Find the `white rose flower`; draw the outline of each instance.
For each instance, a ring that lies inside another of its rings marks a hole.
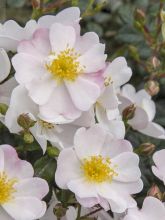
[[[68,26],[58,23],[51,24],[50,30],[43,28],[38,29],[35,31],[31,40],[27,40],[21,41],[18,47],[18,52],[12,59],[12,63],[16,71],[15,77],[19,84],[24,85],[28,91],[28,94],[35,103],[39,105],[40,114],[45,121],[49,121],[53,123],[61,123],[67,120],[74,120],[79,117],[83,111],[88,111],[95,102],[99,96],[101,91],[101,86],[103,82],[103,78],[101,70],[104,68],[106,56],[104,53],[105,45],[101,44],[97,35],[92,32],[87,33],[82,36],[78,34],[73,26]]]
[[[84,128],[80,128],[76,133],[74,139],[74,144],[73,148],[66,148],[61,151],[57,163],[57,170],[55,176],[55,180],[58,186],[63,189],[68,189],[75,193],[77,200],[85,207],[91,207],[99,203],[106,210],[110,209],[114,212],[120,213],[125,211],[128,207],[132,207],[136,206],[136,202],[130,195],[140,192],[143,186],[142,182],[140,178],[141,174],[140,170],[138,166],[139,160],[138,156],[132,152],[132,147],[129,141],[115,139],[112,134],[107,134],[103,128],[96,124],[87,130]]]
[[[46,203],[41,199],[48,193],[49,189],[48,185],[46,181],[42,179],[37,177],[33,177],[34,171],[32,166],[29,162],[19,159],[17,154],[14,148],[8,145],[1,145],[0,148],[0,219],[7,220],[33,220],[37,219],[41,217],[45,214],[46,210]]]
[[[151,100],[151,96],[143,89],[136,92],[134,87],[132,85],[128,84],[124,86],[123,86],[121,90],[119,98],[121,102],[121,103],[119,107],[121,114],[123,110],[127,107],[133,104],[135,104],[136,109],[134,117],[130,120],[128,120],[128,124],[132,126],[133,129],[137,130],[142,133],[152,137],[163,139],[165,139],[165,131],[163,127],[162,127],[158,124],[154,122],[153,121],[156,111],[155,103]]]
[[[144,200],[142,209],[140,210],[137,208],[133,208],[128,210],[128,214],[122,219],[125,220],[165,220],[165,208],[163,203],[159,200],[153,197],[148,197]]]
[[[118,57],[115,59],[110,63],[108,63],[106,68],[103,74],[104,78],[104,87],[101,96],[99,97],[95,106],[96,112],[96,116],[98,121],[101,125],[112,133],[118,138],[124,138],[125,132],[125,127],[118,109],[119,101],[117,95],[117,93],[120,87],[121,86],[127,82],[128,82],[132,74],[132,73],[131,69],[127,66],[127,63],[124,57]],[[117,128],[120,127],[120,129]]]
[[[52,123],[45,121],[41,118],[39,114],[38,107],[30,98],[26,89],[22,86],[17,86],[12,92],[10,104],[5,116],[5,125],[7,126],[11,133],[17,133],[17,134],[23,129],[18,125],[17,120],[17,118],[22,114],[28,114],[30,118],[36,122],[34,126],[30,128],[31,133],[32,133],[36,140],[40,145],[44,153],[45,153],[47,145],[47,141],[48,141],[52,142],[55,146],[59,146],[60,148],[72,146],[73,144],[73,138],[75,133],[77,129],[83,126],[88,127],[95,123],[94,116],[94,112],[92,108],[88,112],[84,112],[79,118],[74,121],[69,123],[70,124],[58,124]],[[21,106],[20,103],[20,99],[21,101]]]

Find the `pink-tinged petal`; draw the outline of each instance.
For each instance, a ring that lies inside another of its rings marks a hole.
[[[100,88],[102,91],[104,87],[104,83],[103,70],[100,70],[100,71],[88,74],[85,74],[85,78],[92,82],[97,84]]]
[[[127,84],[123,86],[121,90],[121,96],[123,96],[123,97],[128,99],[132,102],[134,103],[135,101],[136,90],[135,89],[131,84]]]
[[[71,7],[67,8],[59,12],[56,16],[56,22],[68,24],[72,24],[72,22],[79,22],[80,18],[80,9],[77,7]]]
[[[164,220],[165,216],[165,209],[164,205],[161,201],[156,198],[152,197],[147,197],[144,201],[143,206],[141,211],[143,214],[143,216],[147,216],[147,219],[154,220],[159,220],[157,219]]]
[[[73,48],[75,43],[76,38],[76,34],[74,28],[71,26],[65,26],[59,23],[55,23],[51,26],[50,31],[50,35],[49,33],[51,46],[52,47],[52,51],[56,53],[57,54],[62,51],[66,50],[68,48]]]
[[[8,74],[9,76],[11,66],[9,58],[6,52],[3,48],[0,48],[0,82],[1,82],[8,77]]]
[[[135,96],[135,101],[139,106],[141,104],[143,99],[151,100],[151,96],[145,91],[147,90],[142,89],[138,91]]]
[[[12,178],[16,178],[20,179],[32,177],[34,173],[33,167],[32,166],[29,162],[22,160],[19,159],[17,153],[15,149],[9,145],[1,145],[1,149],[3,150],[4,154],[4,162],[5,160],[4,166],[4,170],[7,174],[8,176]]]
[[[24,40],[20,42],[17,49],[19,53],[26,53],[31,55],[35,57],[41,57],[39,58],[44,59],[44,57],[49,55],[51,51],[51,48],[49,40],[49,33],[48,29],[43,29],[37,29],[34,33],[31,40]]]
[[[127,207],[126,196],[124,199],[123,197],[120,191],[120,193],[119,193],[115,190],[112,188],[111,189],[111,184],[105,183],[103,183],[99,185],[98,184],[97,191],[100,196],[108,201],[110,205],[112,211],[115,212],[120,213],[125,211]]]
[[[57,87],[56,87],[53,92],[49,99],[49,101],[44,105],[40,106],[40,114],[42,119],[49,122],[56,123],[63,123],[69,121],[71,121],[77,118],[81,115],[81,113],[74,105],[71,99],[65,86],[66,85],[61,85]]]
[[[78,178],[80,179],[76,179],[69,181],[67,185],[70,190],[76,194],[74,195],[76,195],[80,198],[96,197],[97,199],[97,192],[95,188],[95,185],[87,182],[84,178]]]
[[[163,167],[165,167],[165,149],[161,149],[163,150],[160,150],[154,153],[153,158],[153,160],[156,166],[160,168]]]
[[[142,107],[146,112],[148,116],[150,122],[151,121],[154,119],[156,112],[156,108],[155,104],[152,100],[148,99],[143,99],[142,102]]]
[[[129,214],[125,216],[123,220],[137,220],[141,219],[142,220],[142,214],[137,211],[138,210],[134,211],[135,208],[133,208],[132,212],[133,210],[133,214]],[[130,209],[129,210],[130,212]]]
[[[98,121],[102,127],[112,134],[115,138],[122,139],[124,138],[125,134],[125,126],[123,122],[124,121],[122,121],[118,119],[119,120],[114,119],[114,116],[117,117],[115,116],[116,112],[114,112],[115,110],[113,111],[112,109],[111,111],[113,115],[110,116],[113,118],[113,119],[109,120],[107,116],[107,113],[103,107],[97,103],[96,106],[96,116]]]
[[[120,102],[118,107],[120,112],[120,114],[122,114],[124,109],[129,106],[133,104],[135,104],[127,98],[123,97],[125,96],[118,95],[119,102]]]
[[[119,181],[115,181],[115,179],[113,183],[111,183],[111,188],[112,186],[113,190],[122,194],[135,194],[141,192],[143,188],[143,183],[141,179],[137,180],[139,181],[131,182],[122,182],[122,183]]]
[[[41,147],[43,151],[43,155],[46,151],[47,147],[47,139],[44,138],[46,137],[42,137],[38,135],[37,130],[37,125],[34,125],[34,126],[30,128],[30,131],[38,143]]]
[[[152,137],[161,139],[165,139],[165,129],[163,127],[156,123],[152,122],[148,122],[147,126],[143,129],[141,129],[138,131],[144,134]]]
[[[61,23],[67,25],[72,25],[70,26],[74,25],[74,24],[79,22],[80,18],[80,9],[77,7],[70,7],[68,8],[67,8],[58,13],[56,16],[52,15],[47,15],[40,17],[38,21],[38,25],[41,27],[49,28],[52,24],[57,23]]]
[[[34,220],[39,218],[43,216],[46,211],[46,203],[41,201],[38,199],[34,197],[16,197],[13,202],[4,204],[3,207],[10,216],[15,219],[24,220]]]
[[[0,219],[3,220],[12,220],[14,219],[10,216],[8,214],[1,206],[0,208]]]
[[[102,153],[101,153],[102,155],[107,157],[108,155],[110,158],[114,158],[118,156],[118,155],[122,155],[125,152],[132,152],[133,150],[131,143],[128,141],[123,139],[119,140],[117,140],[113,139],[111,135],[109,133],[106,137],[104,145],[102,149]]]
[[[11,96],[11,94],[14,88],[18,85],[14,77],[11,77],[10,79],[6,81],[2,84],[0,86],[0,103],[4,103],[8,105],[9,105],[10,100]]]
[[[116,165],[115,171],[116,171],[118,175],[114,177],[114,181],[115,180],[122,182],[134,182],[140,179],[141,173],[139,167],[138,168],[139,162],[139,157],[135,154],[131,152],[125,152],[115,157],[111,160],[113,165],[115,166]]]
[[[53,92],[57,85],[55,80],[54,80],[48,75],[41,79],[35,79],[26,86],[27,90],[28,88],[29,93],[28,93],[31,98],[35,103],[39,105],[43,105],[47,103],[49,100]]]
[[[91,156],[98,155],[99,155],[101,151],[105,140],[105,136],[106,134],[103,128],[97,124],[88,129],[82,128],[78,129],[78,130],[75,135],[74,140],[74,146],[77,156],[81,159],[87,158]]]
[[[160,179],[165,183],[165,164],[164,160],[165,156],[165,149],[162,149],[162,150],[155,152],[153,156],[153,160],[156,166],[152,166],[152,170],[155,176],[156,176]]]
[[[49,202],[51,202],[51,203],[48,208],[45,214],[40,220],[57,220],[53,218],[55,218],[54,211],[53,213],[54,208],[58,201],[54,200]]]
[[[163,172],[162,174],[161,169],[160,171],[157,167],[153,166],[151,167],[152,169],[152,171],[154,175],[158,178],[163,181]]]
[[[1,144],[0,146],[0,173],[3,172],[4,168],[4,153],[2,149],[1,148]]]
[[[24,179],[15,184],[16,193],[15,194],[16,197],[30,197],[28,196],[37,197],[39,199],[41,199],[45,197],[49,191],[49,187],[46,181],[43,179],[36,177],[32,178],[30,178]]]
[[[76,197],[77,201],[84,207],[86,208],[90,208],[93,207],[93,206],[98,204],[98,198],[94,197],[81,198],[77,196]]]
[[[119,87],[127,82],[128,82],[132,75],[132,70],[127,65],[127,63],[124,57],[118,57],[115,59],[110,63],[108,65],[105,71],[104,76],[107,77],[111,77],[111,79],[113,82],[115,87]]]
[[[112,211],[115,212],[120,213],[124,212],[127,208],[132,208],[136,206],[136,202],[130,195],[141,191],[143,185],[141,180],[138,180],[140,181],[129,183],[122,183],[114,181],[111,183],[103,183],[100,185],[98,185],[97,190],[100,196],[107,200],[109,203]]]
[[[84,66],[84,71],[85,73],[89,73],[96,72],[104,68],[105,66],[105,61],[107,57],[108,56],[104,54],[105,49],[105,45],[100,43],[93,46],[93,47],[79,57],[78,60],[83,68]]]
[[[69,220],[73,220],[77,218],[77,211],[74,207],[70,206],[69,206],[68,210],[66,212],[66,219]]]
[[[109,120],[108,129],[109,131],[115,138],[119,139],[123,139],[125,135],[125,126],[123,121],[117,120],[111,120],[110,122]]]
[[[5,124],[12,133],[17,133],[23,129],[18,125],[17,120],[17,119],[19,115],[25,113],[23,114],[30,113],[34,115],[37,115],[38,111],[38,109],[34,102],[31,100],[26,89],[22,86],[17,86],[13,91],[11,96],[10,105],[8,110],[5,116]],[[20,99],[21,101],[21,106],[20,103]]]
[[[15,72],[15,77],[18,83],[23,84],[29,83],[30,82],[35,79],[37,79],[41,77],[45,74],[46,70],[46,69],[43,64],[41,60],[36,57],[32,56],[28,54],[22,53],[18,53],[12,58],[12,62],[14,69],[15,67],[16,74]]]
[[[17,46],[18,44],[21,40],[30,39],[33,33],[36,29],[37,28],[37,24],[35,20],[31,20],[26,23],[25,27],[23,27],[19,26],[16,22],[12,20],[9,20],[4,23],[4,24],[0,26],[0,47],[1,47],[8,51],[12,51],[14,52],[17,50]]]
[[[73,102],[76,107],[80,110],[85,111],[89,110],[91,106],[95,103],[96,99],[98,98],[100,94],[100,90],[99,86],[95,83],[94,83],[88,79],[87,79],[84,77],[78,77],[76,81],[72,82],[65,82],[65,84],[67,88]],[[83,100],[82,98],[83,96]]]
[[[55,181],[59,187],[63,189],[67,189],[68,188],[67,185],[69,181],[80,178],[81,172],[80,167],[81,169],[81,165],[80,162],[78,160],[74,150],[72,148],[69,148],[62,150],[58,158],[57,163],[57,169],[55,175]]]
[[[71,123],[74,125],[81,127],[89,127],[95,124],[95,118],[93,106],[89,111],[83,112],[82,113],[80,117]]]
[[[137,130],[141,130],[146,128],[148,124],[149,120],[147,113],[140,107],[136,107],[135,113],[133,118],[132,119],[128,121],[129,125],[131,125],[133,129]]]
[[[90,50],[91,47],[97,44],[99,44],[99,38],[97,34],[93,32],[89,32],[85,33],[82,37],[81,35],[78,40],[76,42],[75,47],[76,51],[78,51],[81,55],[87,51]]]
[[[114,109],[117,108],[119,103],[117,95],[113,84],[108,85],[110,86],[105,87],[104,91],[99,98],[98,101],[106,110],[110,109]]]

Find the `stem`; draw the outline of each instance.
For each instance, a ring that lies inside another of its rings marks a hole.
[[[81,205],[79,203],[78,206],[77,219],[75,220],[77,220],[81,219],[80,215],[81,217]]]
[[[102,210],[104,208],[100,207],[99,208],[81,217],[79,218],[83,220],[84,219],[87,217],[89,217],[89,216],[94,214]]]
[[[46,4],[44,9],[43,10],[44,13],[47,13],[52,11],[56,9],[61,7],[63,5],[70,2],[70,0],[59,0]]]

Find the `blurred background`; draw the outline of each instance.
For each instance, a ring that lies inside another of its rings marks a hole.
[[[10,19],[16,20],[22,26],[30,19],[36,19],[42,15],[47,14],[54,14],[66,7],[73,6],[79,6],[82,14],[81,26],[82,24],[82,33],[89,31],[95,31],[100,37],[101,41],[105,43],[109,62],[118,56],[125,56],[129,65],[133,71],[133,75],[131,82],[136,88],[138,90],[144,88],[153,96],[153,99],[156,103],[157,111],[155,121],[165,127],[165,32],[165,28],[163,31],[163,24],[165,24],[165,16],[162,10],[165,9],[165,0],[107,0],[105,1],[97,0],[33,0],[0,0],[0,22],[2,23],[7,20]],[[142,154],[141,164],[143,175],[143,179],[145,186],[143,192],[136,197],[140,204],[147,192],[154,182],[158,184],[163,189],[163,185],[151,173],[151,164],[153,163],[150,155],[144,156]],[[154,139],[133,131],[129,131],[127,134],[127,138],[131,141],[135,149],[142,143],[151,143],[155,145],[157,150],[161,149],[165,147],[165,141]],[[10,142],[8,135],[4,132],[1,142],[6,143]]]

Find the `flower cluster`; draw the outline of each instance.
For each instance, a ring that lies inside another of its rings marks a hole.
[[[145,199],[140,211],[134,196],[143,190],[143,183],[139,166],[139,156],[134,151],[132,144],[125,137],[128,128],[159,139],[165,139],[165,129],[153,121],[156,113],[155,104],[150,95],[143,89],[136,92],[134,87],[127,83],[133,74],[124,57],[117,57],[111,62],[107,61],[107,56],[105,52],[105,45],[101,43],[97,34],[89,31],[81,36],[80,19],[80,10],[76,7],[71,7],[63,10],[55,16],[51,15],[42,16],[38,21],[30,20],[23,29],[15,21],[9,20],[0,26],[0,121],[8,128],[10,132],[24,138],[23,154],[19,150],[19,146],[12,147],[8,145],[0,145],[0,220],[52,220],[56,219],[71,220],[86,219],[80,216],[90,217],[102,220],[114,219],[133,220],[165,220],[165,207],[159,199],[150,196]],[[26,155],[28,144],[35,143],[41,147],[43,154],[47,154],[49,145],[51,150],[55,149],[59,151],[59,155],[54,155],[53,160],[57,162],[53,187],[49,187],[47,181],[43,178],[37,177]],[[156,152],[153,156],[154,165],[152,167],[153,174],[165,183],[165,149]],[[63,204],[57,195],[68,191],[74,197],[72,202]],[[10,73],[11,65],[14,70],[14,76]],[[11,63],[8,55],[8,51],[12,54]],[[109,210],[113,213],[113,218],[108,214]],[[49,206],[46,212],[46,200]]]

